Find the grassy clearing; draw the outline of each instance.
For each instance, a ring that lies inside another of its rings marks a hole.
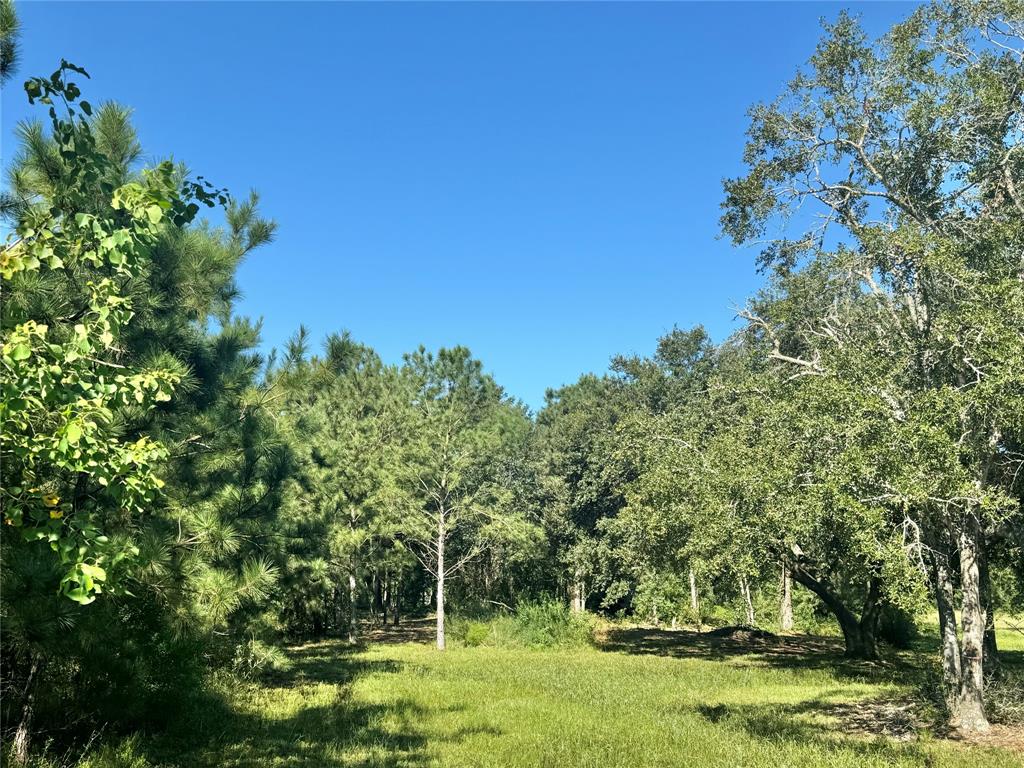
[[[832,641],[789,640],[769,648],[708,640],[694,634],[612,629],[600,648],[550,649],[454,647],[442,654],[423,643],[373,644],[355,651],[336,641],[292,648],[293,667],[270,682],[246,684],[223,678],[214,697],[176,732],[151,742],[134,741],[118,760],[94,758],[91,765],[274,766],[745,766],[820,768],[826,766],[961,766],[973,768],[1020,768],[1020,753],[914,737],[907,742],[868,733],[900,732],[904,711],[884,705],[906,692],[903,667],[834,665]]]

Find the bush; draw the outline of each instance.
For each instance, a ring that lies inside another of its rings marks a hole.
[[[495,647],[567,647],[588,644],[593,640],[593,619],[586,614],[571,614],[567,607],[556,601],[525,602],[512,614],[497,615],[487,621],[453,618],[448,622],[447,631],[452,639],[469,647],[485,645]]]
[[[555,601],[525,603],[518,608],[515,615],[517,634],[523,644],[532,647],[574,646],[588,644],[592,639],[592,627],[589,618],[583,614],[572,614],[565,605]]]
[[[1024,726],[1024,671],[1004,669],[1002,674],[987,680],[985,684],[986,706],[986,713],[992,722],[1002,724],[1014,726]]]
[[[673,620],[691,624],[696,624],[699,617],[695,616],[689,604],[689,585],[673,573],[659,573],[646,576],[640,579],[632,599],[633,616],[639,621],[648,621],[658,624],[671,624]]]
[[[252,637],[238,646],[232,664],[232,668],[240,677],[250,680],[256,679],[271,672],[285,671],[291,666],[291,662],[282,650]]]
[[[490,627],[487,623],[478,621],[467,622],[462,639],[465,644],[470,647],[474,647],[482,645],[486,642],[490,633]]]

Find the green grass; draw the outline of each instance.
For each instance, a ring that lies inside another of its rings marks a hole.
[[[1002,617],[997,615],[996,621],[997,637],[1000,653],[1005,652],[1017,653],[1024,652],[1024,617]]]
[[[788,641],[780,647],[763,648],[706,640],[696,634],[614,629],[601,648],[549,649],[454,647],[442,653],[423,643],[375,644],[353,651],[340,642],[324,642],[291,649],[292,668],[269,682],[247,684],[223,677],[214,696],[174,733],[149,741],[137,740],[125,754],[144,755],[150,765],[211,766],[550,766],[554,767],[677,766],[825,767],[908,766],[1020,767],[1020,754],[952,743],[925,736],[903,741],[865,733],[899,726],[900,716],[880,705],[907,692],[903,666],[838,664],[831,641]],[[127,760],[93,760],[93,766],[133,765]]]

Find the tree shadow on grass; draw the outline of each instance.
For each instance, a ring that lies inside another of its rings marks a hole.
[[[374,644],[388,644],[412,642],[419,643],[430,643],[435,640],[436,622],[433,616],[404,618],[399,626],[369,622],[364,622],[361,626],[360,630],[362,638]]]
[[[722,727],[761,741],[815,746],[827,753],[839,750],[857,755],[866,762],[895,764],[910,757],[928,764],[929,756],[921,746],[913,741],[916,726],[905,715],[896,715],[887,709],[891,703],[882,699],[848,704],[835,704],[817,698],[794,704],[698,705],[692,710],[706,720]],[[879,707],[889,713],[887,722],[867,722],[873,712],[884,718]]]
[[[907,750],[908,745],[896,746],[896,741],[910,742],[921,732],[936,729],[925,702],[908,695],[890,695],[869,699],[858,698],[857,690],[831,690],[828,696],[808,699],[797,704],[733,705],[701,705],[693,708],[703,719],[742,730],[757,738],[798,742],[820,742],[833,748],[837,745],[884,758],[888,749]],[[839,680],[858,683],[918,685],[926,669],[922,655],[889,653],[879,661],[864,661],[847,658],[840,638],[805,636],[759,636],[741,632],[734,635],[686,630],[665,630],[644,627],[609,630],[599,644],[604,651],[729,662],[736,665],[792,670],[827,670]]]
[[[721,661],[732,660],[738,663],[764,667],[799,670],[829,670],[840,678],[863,681],[886,682],[901,678],[915,667],[905,659],[884,657],[877,661],[862,661],[845,657],[841,638],[814,636],[751,636],[743,633],[733,636],[689,630],[669,630],[646,627],[609,629],[597,640],[600,650],[623,653]]]
[[[428,764],[428,734],[423,725],[433,716],[458,711],[458,706],[446,709],[428,708],[406,698],[379,704],[356,702],[351,694],[352,683],[361,675],[400,674],[403,666],[395,661],[366,659],[358,656],[358,649],[339,642],[311,644],[291,650],[292,669],[274,675],[249,696],[240,693],[238,702],[226,693],[206,693],[185,721],[148,745],[146,757],[152,764],[167,767],[293,768],[299,766],[370,768],[411,768]],[[308,686],[316,704],[299,698],[299,710],[280,715],[274,706],[275,696],[287,697],[294,703],[297,689]],[[447,740],[458,741],[480,732],[499,733],[495,728],[464,728],[444,737],[430,731],[429,741]]]
[[[287,669],[269,674],[264,681],[276,687],[290,688],[306,684],[327,683],[342,686],[350,685],[357,677],[368,674],[396,674],[402,671],[402,664],[392,659],[367,659],[359,656],[365,645],[347,645],[341,642],[317,642],[291,648],[288,653],[292,665]]]

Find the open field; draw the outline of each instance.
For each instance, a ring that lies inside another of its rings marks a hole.
[[[453,647],[441,654],[408,630],[400,642],[372,642],[355,650],[335,640],[291,648],[292,668],[269,681],[241,686],[224,678],[216,689],[219,694],[172,733],[152,742],[136,742],[131,754],[143,753],[151,764],[190,766],[751,766],[961,766],[975,768],[1019,767],[1023,752],[952,742],[931,736],[921,720],[927,714],[905,703],[917,656],[910,654],[876,664],[846,664],[836,658],[838,648],[833,639],[796,637],[770,641],[719,639],[693,633],[638,628],[607,630],[598,647],[557,650]],[[1014,734],[1004,729],[997,732],[1007,744]],[[1020,651],[1006,654],[1018,664]],[[1020,644],[1006,634],[1006,646]]]

